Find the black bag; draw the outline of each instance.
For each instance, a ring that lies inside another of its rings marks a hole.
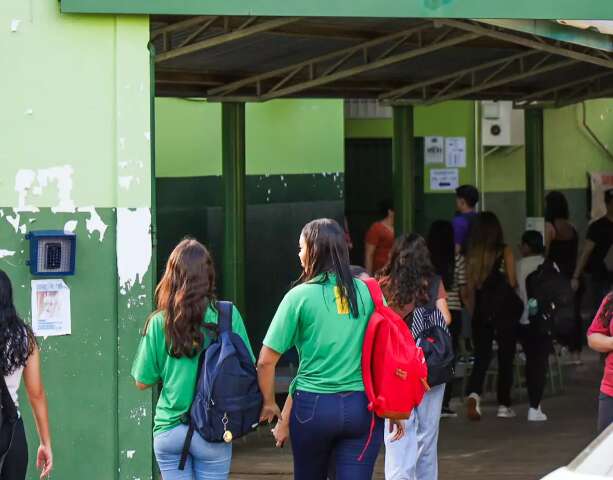
[[[480,288],[476,290],[475,318],[487,325],[491,325],[497,328],[514,328],[518,323],[524,311],[524,303],[518,295],[513,287],[509,284],[505,274],[501,269],[503,258],[502,253],[495,263],[493,269]]]
[[[0,451],[0,471],[1,471],[6,457],[11,447],[14,435],[16,424],[19,417],[17,409],[11,397],[7,386],[3,376],[0,376],[0,432],[3,437],[8,430],[9,434],[9,440],[5,450]]]
[[[428,385],[432,387],[448,383],[455,376],[455,357],[452,338],[442,313],[436,306],[436,300],[441,279],[436,276],[430,284],[430,300],[427,305],[415,307],[410,318],[410,328],[417,346],[422,347],[428,368]]]
[[[575,300],[570,281],[562,274],[553,261],[548,259],[526,278],[526,291],[529,304],[534,303],[535,312],[530,312],[530,323],[535,325],[539,332],[543,334],[562,337],[573,334],[575,328]]]

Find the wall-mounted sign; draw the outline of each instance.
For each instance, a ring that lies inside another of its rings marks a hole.
[[[604,192],[613,188],[613,172],[589,172],[591,193],[591,209],[590,216],[591,220],[595,220],[607,214],[604,199]]]
[[[430,187],[432,191],[454,190],[458,188],[459,184],[459,170],[455,167],[450,169],[432,169],[430,172]]]
[[[462,168],[466,167],[466,137],[447,137],[445,140],[445,163],[447,168]]]
[[[33,331],[36,336],[52,336],[67,335],[71,334],[70,290],[63,280],[59,279],[48,279],[44,280],[32,280],[31,284],[32,290],[32,297],[31,301],[32,313],[32,327]]]
[[[426,165],[437,164],[441,164],[445,162],[444,152],[445,144],[444,137],[440,136],[431,136],[425,137],[424,144],[424,160]]]

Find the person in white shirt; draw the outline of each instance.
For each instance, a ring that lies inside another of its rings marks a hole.
[[[536,271],[545,261],[545,248],[542,233],[531,230],[523,234],[520,248],[522,257],[517,266],[518,289],[525,306],[524,312],[520,320],[519,335],[523,350],[526,356],[526,381],[530,405],[528,416],[528,420],[533,422],[546,421],[547,417],[542,411],[540,403],[543,395],[548,364],[548,359],[552,349],[552,341],[551,336],[543,333],[539,330],[538,326],[530,322],[530,300],[527,295],[526,280],[530,274]]]
[[[36,465],[41,471],[40,479],[49,477],[53,466],[47,400],[41,377],[39,349],[32,330],[17,314],[13,301],[12,286],[9,278],[5,272],[0,269],[0,353],[0,373],[4,382],[0,381],[0,397],[4,412],[0,426],[0,480],[25,480],[28,464],[28,449],[25,431],[19,410],[18,390],[23,377],[27,395],[32,409],[40,441],[36,458]]]

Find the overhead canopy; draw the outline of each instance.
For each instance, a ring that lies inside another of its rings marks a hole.
[[[262,101],[285,97],[375,98],[391,103],[431,104],[452,99],[483,99],[514,100],[518,106],[528,106],[540,101],[559,106],[613,94],[613,57],[610,37],[597,32],[585,31],[551,22],[523,22],[440,19],[267,17],[215,16],[178,17],[174,16],[153,16],[151,20],[152,40],[156,48],[156,93],[161,96],[197,96],[219,101]]]
[[[61,0],[62,11],[66,13],[107,13],[185,15],[235,15],[281,16],[350,17],[453,18],[553,19],[610,20],[613,16],[610,0],[413,0]]]

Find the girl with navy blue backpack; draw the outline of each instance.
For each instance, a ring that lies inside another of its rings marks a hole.
[[[179,467],[188,428],[186,421],[194,397],[200,353],[212,342],[209,326],[218,324],[219,314],[215,292],[215,270],[211,255],[203,245],[192,239],[186,239],[179,243],[170,256],[163,276],[156,290],[157,309],[147,320],[131,373],[138,388],[142,390],[161,383],[162,387],[155,413],[153,434],[155,455],[164,480],[194,479],[199,480],[226,480],[229,475],[233,446],[229,443],[210,443],[194,431],[183,471]],[[239,311],[234,307],[232,311],[232,331],[240,336],[255,361],[245,327]]]

